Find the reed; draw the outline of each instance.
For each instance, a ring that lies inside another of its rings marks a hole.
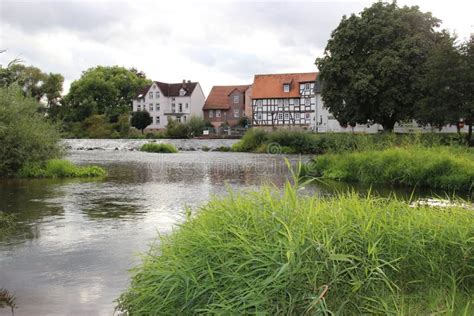
[[[417,146],[408,146],[397,148],[391,148],[379,151],[372,150],[340,154],[329,154],[315,157],[303,170],[306,176],[339,180],[351,182],[360,182],[368,184],[384,184],[425,187],[453,191],[472,191],[474,184],[474,153],[471,149],[440,146],[428,148]]]
[[[19,173],[19,177],[30,178],[60,178],[83,177],[102,177],[106,175],[106,171],[102,168],[97,166],[78,166],[67,160],[59,159],[52,159],[47,161],[44,165],[38,164],[29,164],[25,166],[21,169]]]
[[[266,187],[257,192],[231,194],[224,198],[214,198],[193,215],[189,211],[187,220],[172,233],[161,237],[159,244],[154,245],[144,257],[141,265],[134,270],[130,288],[118,298],[118,309],[128,311],[130,315],[189,314],[333,315],[373,314],[416,315],[424,314],[473,315],[472,298],[474,282],[474,218],[471,211],[461,207],[435,208],[419,205],[413,208],[408,202],[371,197],[361,197],[352,192],[329,198],[300,195],[297,187],[287,184],[283,193],[271,187]]]

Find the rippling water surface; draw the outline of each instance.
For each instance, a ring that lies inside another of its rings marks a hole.
[[[139,262],[139,253],[147,250],[149,244],[155,240],[157,232],[166,233],[177,223],[183,219],[185,206],[196,206],[205,202],[213,195],[225,194],[226,190],[253,188],[265,182],[283,183],[288,175],[282,158],[277,156],[210,152],[181,152],[177,154],[154,154],[125,151],[77,151],[70,154],[68,158],[80,164],[96,164],[105,167],[110,175],[102,181],[74,180],[0,180],[0,210],[16,214],[20,225],[18,231],[7,240],[0,243],[0,285],[16,295],[18,308],[15,315],[111,315],[115,306],[114,301],[129,282],[128,270]],[[8,309],[0,309],[0,314],[10,314]]]
[[[18,230],[4,241],[0,241],[0,288],[5,288],[17,296],[17,315],[112,315],[115,307],[114,301],[128,284],[130,275],[128,270],[139,263],[139,253],[145,252],[157,236],[157,232],[166,233],[183,219],[185,206],[195,207],[207,201],[213,195],[223,195],[228,190],[254,189],[264,183],[273,183],[280,187],[289,176],[283,158],[278,155],[208,152],[181,152],[177,154],[154,154],[123,150],[72,151],[68,158],[79,164],[98,164],[107,169],[109,174],[104,180],[0,180],[0,211],[16,214],[19,226]],[[330,193],[334,188],[346,191],[347,187],[340,184],[329,189],[319,184],[309,188],[308,192]],[[9,309],[0,309],[0,315],[10,315]],[[387,194],[392,190],[380,188],[380,194]],[[408,197],[411,193],[411,189],[401,193]]]

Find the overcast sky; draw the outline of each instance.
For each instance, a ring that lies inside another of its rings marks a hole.
[[[313,60],[321,55],[332,30],[336,27],[344,14],[358,13],[365,7],[370,6],[373,1],[287,1],[283,2],[267,1],[212,2],[200,1],[57,1],[0,1],[0,49],[7,49],[7,53],[0,54],[0,64],[6,64],[9,60],[19,57],[28,65],[34,65],[47,72],[62,73],[66,77],[65,88],[66,92],[71,82],[79,78],[82,71],[97,65],[117,65],[136,68],[145,72],[150,79],[167,82],[179,82],[183,79],[200,81],[206,95],[213,85],[243,84],[252,83],[254,74],[316,71]],[[474,1],[446,1],[398,1],[399,5],[419,5],[422,11],[430,11],[435,16],[443,20],[443,27],[456,32],[460,38],[467,38],[474,29]]]

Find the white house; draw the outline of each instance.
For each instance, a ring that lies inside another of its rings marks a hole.
[[[161,129],[166,128],[168,121],[170,117],[179,122],[186,122],[192,116],[203,117],[202,108],[205,101],[205,97],[202,89],[199,83],[183,80],[182,83],[166,83],[155,81],[149,86],[142,90],[133,101],[133,112],[145,110],[148,111],[153,119],[153,123],[146,129],[149,130]]]

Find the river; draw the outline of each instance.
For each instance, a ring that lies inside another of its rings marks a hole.
[[[183,220],[186,205],[194,208],[209,200],[211,196],[224,194],[229,190],[251,190],[265,183],[273,183],[281,187],[289,175],[281,155],[192,151],[182,151],[177,154],[154,154],[135,151],[129,146],[100,148],[95,150],[71,150],[66,157],[79,164],[93,164],[103,166],[108,172],[108,176],[101,180],[72,179],[68,180],[48,180],[44,179],[26,180],[13,179],[0,181],[0,211],[16,214],[19,227],[13,235],[0,243],[0,288],[5,288],[16,296],[17,308],[14,315],[113,315],[115,305],[114,301],[128,285],[130,274],[128,270],[140,262],[139,254],[146,251],[151,243],[156,240],[158,233],[167,233]],[[70,147],[87,147],[83,142],[69,140]],[[320,186],[313,186],[310,191],[324,193],[329,191]],[[11,315],[9,309],[0,309],[0,315]]]

